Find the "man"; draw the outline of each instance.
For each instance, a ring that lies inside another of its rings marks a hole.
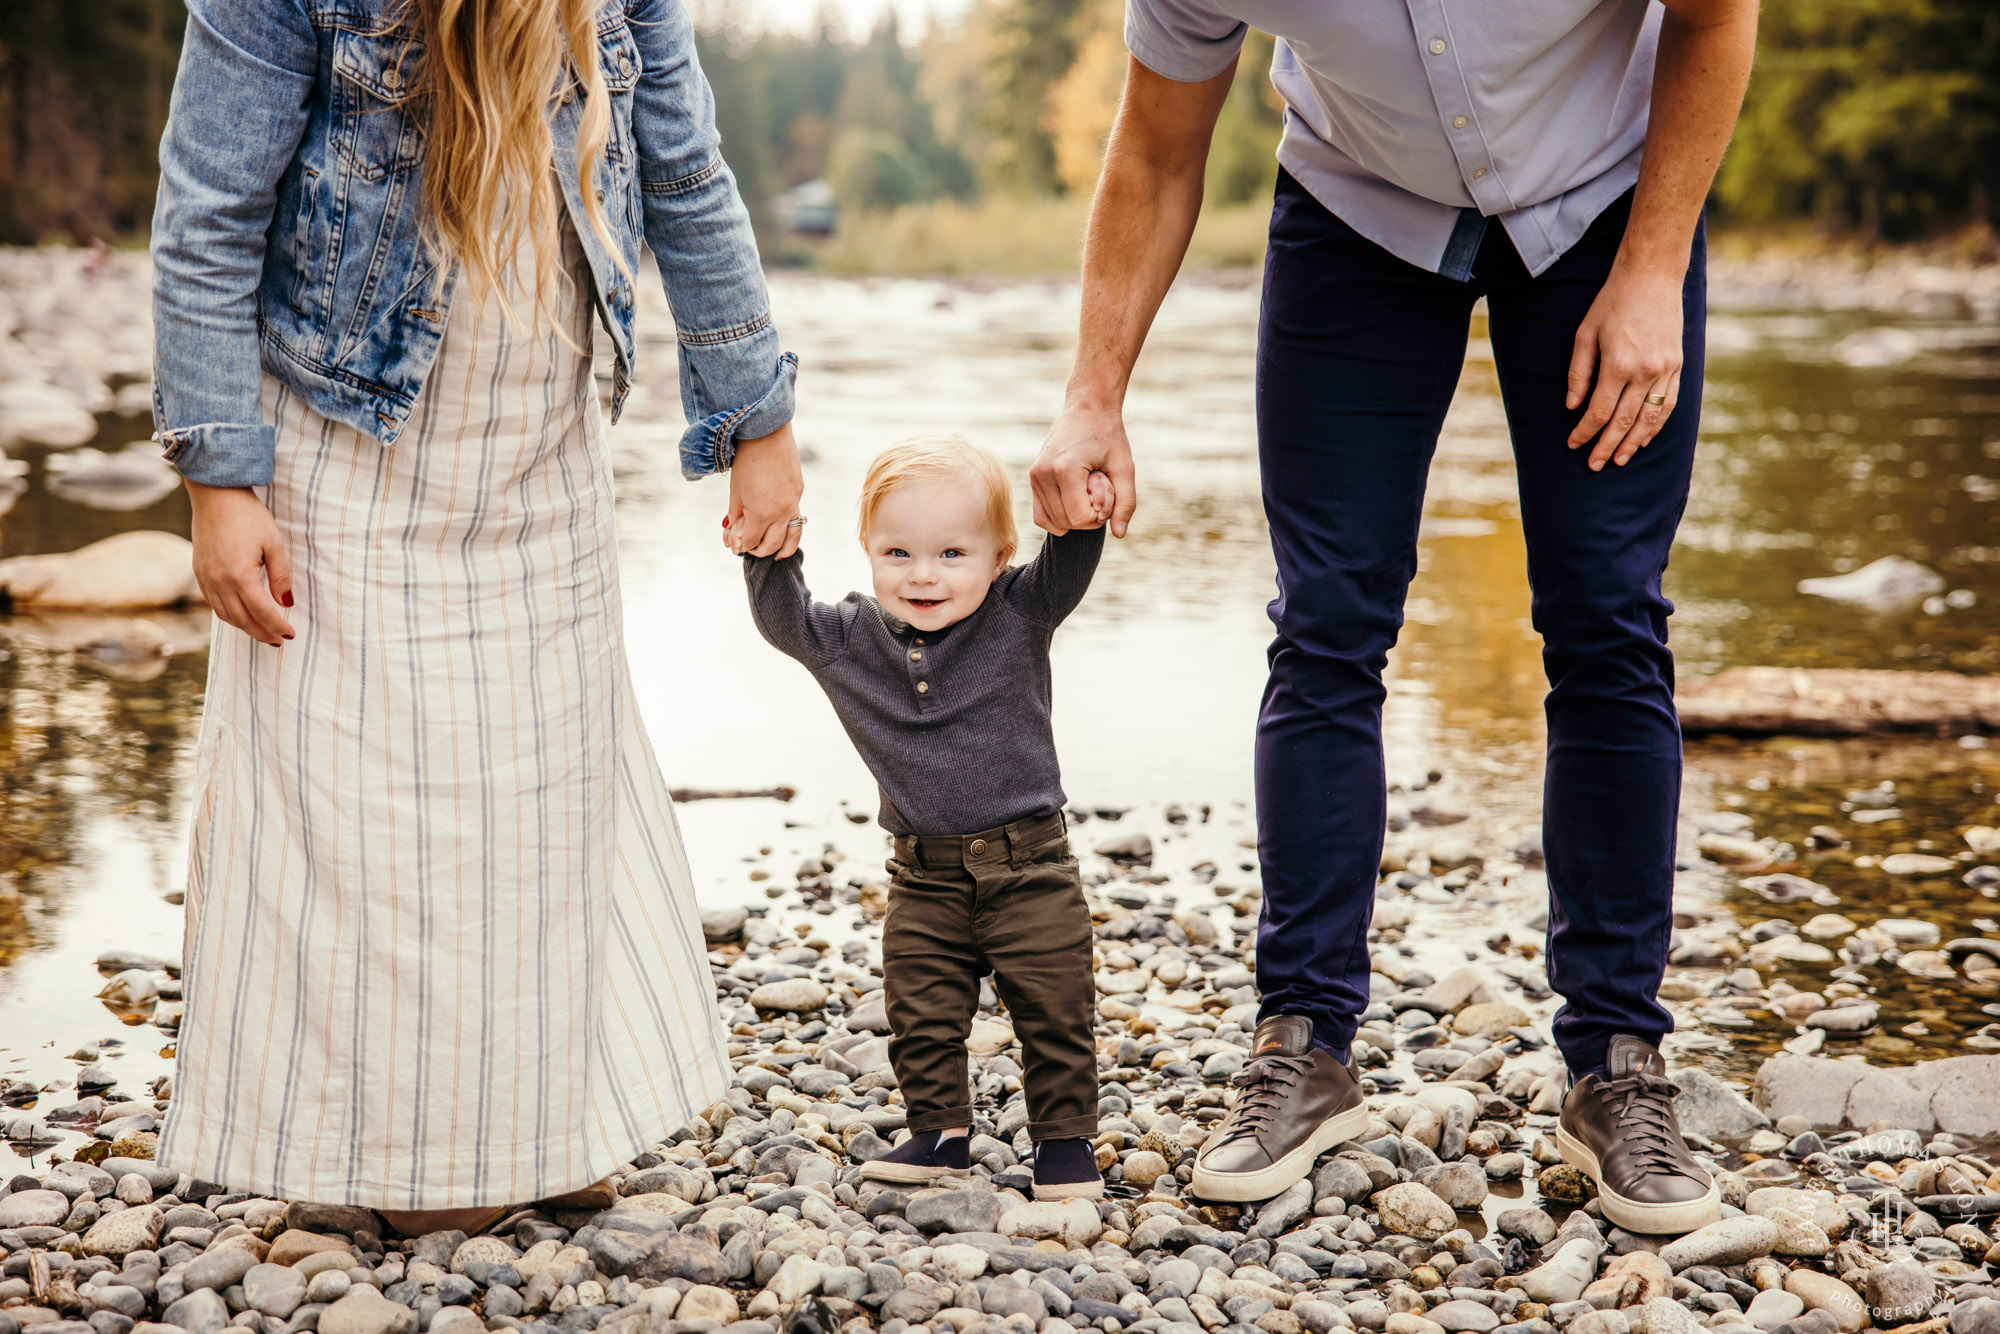
[[[1660,579],[1687,494],[1700,398],[1705,296],[1702,205],[1741,103],[1754,45],[1757,0],[1358,0],[1128,0],[1129,74],[1086,235],[1080,341],[1063,411],[1032,470],[1036,522],[1053,533],[1092,524],[1088,473],[1104,469],[1117,491],[1110,527],[1122,537],[1135,509],[1134,466],[1120,413],[1129,373],[1199,214],[1207,146],[1248,23],[1279,36],[1271,77],[1287,106],[1264,284],[1257,367],[1258,446],[1279,585],[1255,763],[1265,909],[1256,946],[1262,1013],[1236,1104],[1197,1158],[1193,1188],[1211,1199],[1264,1199],[1300,1180],[1319,1152],[1360,1132],[1368,1116],[1348,1050],[1368,994],[1367,930],[1385,820],[1380,681],[1413,571],[1425,473],[1462,365],[1472,307],[1482,295],[1516,456],[1533,600],[1550,685],[1544,835],[1551,887],[1549,979],[1566,1000],[1554,1028],[1571,1076],[1558,1137],[1566,1157],[1596,1177],[1606,1215],[1629,1230],[1680,1232],[1718,1217],[1718,1191],[1683,1149],[1657,1044],[1672,1022],[1656,998],[1668,940],[1681,755]]]

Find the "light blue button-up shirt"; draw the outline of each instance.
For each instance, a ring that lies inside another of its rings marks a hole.
[[[1578,240],[1597,216],[1636,182],[1643,147],[1662,6],[1655,0],[1127,0],[1126,41],[1135,58],[1163,77],[1183,81],[1208,80],[1229,66],[1250,24],[1278,36],[1271,77],[1287,108],[1278,160],[1318,200],[1354,229],[1410,263],[1463,280],[1488,218],[1498,218],[1531,273],[1540,274]]]

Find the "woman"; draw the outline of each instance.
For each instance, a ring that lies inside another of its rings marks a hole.
[[[798,544],[800,469],[790,427],[795,361],[780,351],[747,219],[717,148],[711,102],[680,0],[191,0],[154,228],[158,435],[191,490],[196,574],[216,616],[191,845],[185,1015],[162,1162],[236,1190],[377,1208],[402,1232],[489,1225],[509,1201],[607,1202],[602,1178],[719,1097],[728,1080],[688,872],[663,783],[635,709],[622,639],[610,482],[588,353],[596,315],[617,351],[613,419],[632,376],[634,295],[642,235],[662,273],[680,335],[687,474],[730,470],[728,526],[733,549],[786,554]]]

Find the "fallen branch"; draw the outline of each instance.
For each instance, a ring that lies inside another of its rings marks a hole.
[[[675,804],[706,800],[771,799],[788,803],[797,796],[796,789],[790,786],[779,786],[765,789],[724,789],[680,788],[672,789],[670,795]]]
[[[1684,733],[1787,734],[1841,736],[1919,732],[1947,735],[1968,732],[2000,732],[2000,676],[1973,676],[1947,672],[1909,672],[1881,670],[1736,667],[1709,677],[1682,683],[1675,697]]]

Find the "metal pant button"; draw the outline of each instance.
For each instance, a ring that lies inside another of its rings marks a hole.
[[[987,851],[988,845],[985,839],[974,839],[969,845],[967,851],[972,856],[981,856]]]

